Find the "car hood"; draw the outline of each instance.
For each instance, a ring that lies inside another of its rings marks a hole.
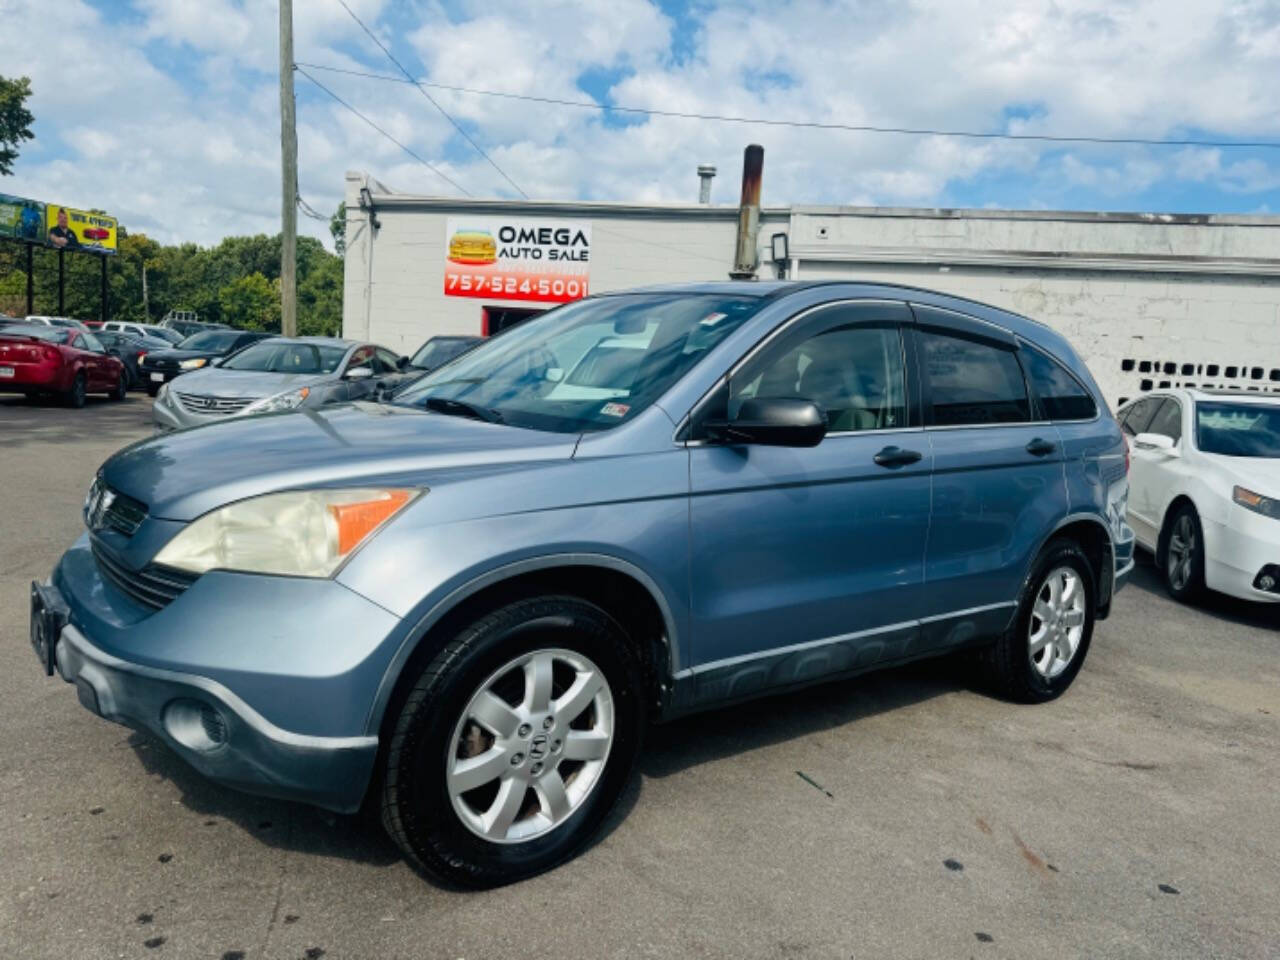
[[[1280,458],[1250,457],[1234,457],[1214,454],[1208,456],[1235,482],[1257,493],[1274,498],[1280,498]]]
[[[165,348],[156,350],[151,354],[155,359],[174,360],[181,360],[199,358],[215,359],[223,355],[222,353],[202,350],[184,350],[166,346]]]
[[[185,393],[191,393],[222,398],[260,398],[282,393],[305,386],[311,386],[336,380],[336,374],[283,374],[232,370],[216,367],[209,367],[184,375],[169,388]]]
[[[231,419],[142,441],[115,454],[103,467],[104,478],[111,487],[148,505],[151,517],[187,521],[232,501],[285,489],[374,484],[430,486],[433,476],[445,471],[483,470],[572,456],[579,435],[535,431],[381,404],[355,403],[304,411]]]

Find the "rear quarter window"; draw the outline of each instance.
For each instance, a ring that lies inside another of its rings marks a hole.
[[[1027,376],[1043,417],[1049,420],[1090,420],[1097,415],[1097,405],[1088,390],[1060,363],[1040,350],[1025,343],[1020,346],[1020,353]]]

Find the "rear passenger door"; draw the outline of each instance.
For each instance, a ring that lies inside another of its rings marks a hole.
[[[964,315],[936,308],[915,306],[918,323],[915,337],[922,382],[922,402],[934,466],[932,511],[925,570],[927,588],[920,614],[925,623],[923,644],[938,649],[960,645],[975,637],[997,632],[1007,624],[1032,556],[1067,510],[1062,447],[1057,430],[1047,421],[1033,419],[1033,406],[1018,357],[1016,339],[1004,329]]]

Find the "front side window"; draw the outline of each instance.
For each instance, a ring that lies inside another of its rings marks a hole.
[[[1026,373],[1042,410],[1043,417],[1050,420],[1091,420],[1097,413],[1097,407],[1092,397],[1079,381],[1058,362],[1036,348],[1023,344],[1020,350]]]
[[[1016,356],[1011,351],[981,342],[929,331],[919,333],[923,374],[931,408],[931,424],[935,426],[955,426],[1028,422],[1030,418],[1030,407],[1025,384]]]
[[[1174,399],[1165,399],[1144,431],[1169,437],[1176,443],[1181,440],[1182,430],[1182,413],[1180,404]]]
[[[263,341],[236,354],[222,363],[222,369],[289,374],[332,374],[338,367],[346,353],[346,347],[274,341]]]
[[[1197,446],[1202,452],[1237,457],[1280,458],[1280,404],[1215,402],[1198,402],[1195,406],[1195,433]]]
[[[791,348],[762,367],[735,377],[730,385],[729,416],[733,418],[744,400],[751,398],[802,398],[816,403],[827,413],[829,433],[906,427],[907,419],[902,338],[897,327],[844,326],[824,331]]]
[[[85,333],[83,337],[85,348],[93,352],[104,353],[105,349],[102,344],[93,334]]]
[[[1123,414],[1121,420],[1122,429],[1127,435],[1134,436],[1145,431],[1160,404],[1162,398],[1145,398],[1137,401],[1130,405]]]
[[[650,405],[762,306],[759,298],[695,293],[657,293],[606,296],[565,305],[507,330],[423,378],[399,396],[396,403],[443,411],[465,411],[519,427],[569,433],[605,430],[634,417]]]

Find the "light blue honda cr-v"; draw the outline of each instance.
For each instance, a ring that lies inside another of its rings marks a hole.
[[[150,730],[205,775],[234,786],[352,812],[369,797],[403,850],[417,865],[454,881],[483,886],[525,877],[571,857],[598,828],[629,778],[647,722],[918,658],[972,648],[996,689],[1013,701],[1042,702],[1063,693],[1081,667],[1094,629],[1132,568],[1133,534],[1125,524],[1127,447],[1090,374],[1063,337],[1024,317],[940,294],[886,285],[726,283],[611,294],[567,305],[497,337],[418,382],[393,405],[359,404],[227,421],[141,442],[105,463],[86,500],[87,531],[32,594],[32,640],[47,669],[75,684],[82,704],[105,717]]]

